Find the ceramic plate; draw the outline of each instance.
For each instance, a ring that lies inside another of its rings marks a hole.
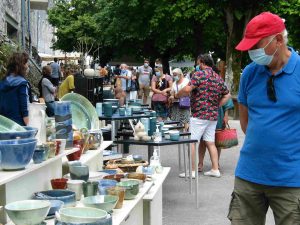
[[[21,131],[25,131],[27,130],[15,122],[5,117],[0,115],[0,132],[8,132]]]
[[[70,101],[71,103],[71,108],[73,125],[77,128],[75,129],[87,128],[88,130],[92,129],[93,130],[99,129],[99,121],[97,113],[95,107],[90,103],[88,99],[87,99],[81,95],[74,93],[69,93],[64,96],[61,100],[64,101]]]

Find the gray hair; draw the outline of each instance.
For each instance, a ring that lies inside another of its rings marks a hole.
[[[284,43],[286,46],[288,42],[288,33],[286,29],[285,28],[283,32],[280,33],[283,35]]]

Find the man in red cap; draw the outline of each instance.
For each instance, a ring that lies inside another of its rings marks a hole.
[[[287,33],[284,22],[279,16],[268,12],[264,12],[254,17],[247,25],[243,39],[235,48],[241,51],[248,51],[249,56],[253,62],[244,69],[241,79],[238,96],[241,128],[246,135],[235,174],[235,182],[228,217],[233,225],[265,225],[266,216],[269,206],[273,211],[276,225],[293,225],[300,224],[300,57],[293,49],[287,46]]]

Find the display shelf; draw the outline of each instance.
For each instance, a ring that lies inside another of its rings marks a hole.
[[[164,167],[163,170],[164,171],[160,174],[155,174],[152,176],[153,180],[153,186],[147,193],[144,197],[143,199],[146,200],[150,201],[153,200],[153,199],[161,187],[169,173],[171,169],[170,167]]]
[[[31,161],[26,167],[24,170],[12,171],[0,171],[0,185],[2,185],[12,181],[41,168],[46,166],[47,165],[52,163],[55,161],[60,159],[65,156],[75,152],[78,151],[78,148],[72,148],[74,149],[66,150],[62,153],[52,158],[46,160],[41,163],[37,164],[34,164],[32,160]]]
[[[124,200],[123,205],[124,206],[120,209],[114,209],[113,212],[112,216],[113,220],[113,225],[118,225],[126,221],[126,220],[131,212],[140,201],[142,201],[142,200],[144,196],[149,190],[153,185],[153,182],[152,182],[146,181],[143,186],[140,190],[138,195],[132,200]]]

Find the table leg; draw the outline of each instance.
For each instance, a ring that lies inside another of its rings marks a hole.
[[[115,139],[115,129],[116,125],[114,120],[112,120],[111,123],[112,127],[111,128],[111,139],[114,143]]]
[[[195,172],[195,185],[196,201],[196,208],[199,208],[198,195],[198,177],[199,179],[198,174],[198,169],[196,169]],[[195,152],[195,168],[198,168],[196,167],[198,164],[199,159],[198,156],[198,149],[196,149],[196,146],[195,147],[196,151]],[[192,143],[193,145],[197,145],[195,144],[197,143]]]
[[[192,175],[192,164],[191,153],[191,149],[190,144],[188,144],[188,148],[189,162],[189,176],[190,180],[189,184],[190,190],[190,194],[192,194],[192,178],[193,180]]]
[[[179,173],[181,172],[181,147],[182,147],[179,143],[178,148],[178,159]]]
[[[186,161],[186,157],[185,144],[183,144],[183,150],[184,164],[184,169],[185,177],[185,181],[187,181],[187,170],[188,170]]]
[[[150,165],[150,159],[153,154],[154,150],[154,146],[148,146],[148,162]]]

